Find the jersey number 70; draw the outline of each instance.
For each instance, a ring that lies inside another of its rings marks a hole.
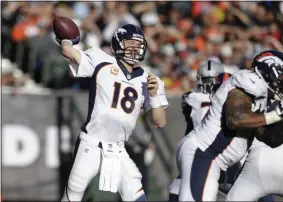
[[[135,101],[136,101],[138,97],[138,93],[137,92],[134,88],[130,87],[128,87],[124,89],[124,96],[121,98],[120,103],[123,110],[127,113],[131,113],[134,109],[135,105]],[[119,100],[121,85],[123,84],[116,82],[114,84],[114,89],[112,101],[111,107],[113,108],[117,108],[117,107]],[[130,103],[130,105],[128,106],[125,104]]]

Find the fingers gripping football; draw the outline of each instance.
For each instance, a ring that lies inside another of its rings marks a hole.
[[[80,40],[80,33],[78,27],[71,19],[64,17],[56,16],[53,21],[53,29],[56,36],[56,41],[61,45],[63,41],[67,41],[73,45],[78,44]]]
[[[147,87],[149,94],[150,97],[153,97],[157,95],[157,91],[159,86],[158,83],[156,76],[150,73],[149,74],[147,78]]]
[[[79,43],[80,39],[79,37],[75,39],[64,39],[62,40],[56,37],[55,39],[59,45],[62,45],[64,41],[65,41],[71,44],[71,45],[75,45]]]

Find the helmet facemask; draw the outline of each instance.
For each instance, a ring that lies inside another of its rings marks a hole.
[[[118,58],[123,61],[132,66],[139,63],[139,62],[143,61],[146,53],[147,43],[145,39],[143,31],[137,26],[132,24],[126,24],[119,28],[115,31],[112,37],[111,45],[112,51],[116,58]]]
[[[221,63],[213,60],[206,60],[200,64],[200,66],[197,72],[197,81],[198,89],[203,93],[214,94],[215,90],[216,80],[216,78],[219,74],[225,72]]]
[[[146,49],[146,42],[143,40],[139,38],[129,38],[131,39],[126,39],[122,41],[121,48],[121,53],[120,57],[127,63],[131,65],[133,65],[143,61],[145,55]],[[138,41],[138,43],[132,45],[127,41]]]
[[[213,94],[214,92],[214,87],[216,83],[215,78],[216,77],[205,77],[197,76],[197,83],[199,90],[203,93],[209,94]]]
[[[122,40],[116,40],[120,42],[117,44],[118,48],[116,47],[114,48],[113,46],[112,49],[113,53],[119,58],[120,58],[127,63],[127,64],[132,65],[136,64],[144,60],[145,55],[146,51],[147,44],[145,39],[137,38],[133,37],[131,38],[125,39],[121,41]],[[125,41],[134,41],[134,40],[139,42],[139,45],[132,45],[126,44],[127,42]],[[119,39],[118,36],[117,39]],[[116,51],[116,52],[114,51],[115,49]]]

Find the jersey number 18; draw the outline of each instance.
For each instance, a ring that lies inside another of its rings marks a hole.
[[[137,92],[134,88],[130,87],[128,87],[124,89],[124,96],[121,98],[120,103],[121,106],[123,110],[127,113],[131,113],[134,109],[135,105],[135,101],[136,101],[138,97],[138,93]],[[114,90],[111,107],[116,109],[119,101],[120,92],[122,83],[115,82],[114,85]],[[129,106],[127,106],[127,103],[129,103]]]

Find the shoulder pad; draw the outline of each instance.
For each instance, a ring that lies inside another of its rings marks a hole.
[[[189,91],[185,93],[182,95],[182,106],[183,108],[186,104],[187,106],[187,101],[186,100],[188,96],[193,92],[191,91]]]
[[[267,86],[265,82],[254,73],[248,70],[242,70],[232,76],[232,82],[235,87],[241,89],[247,93],[252,95],[256,97],[262,97],[267,96]]]
[[[184,98],[188,96],[188,95],[192,93],[192,91],[189,91],[185,93],[182,95],[182,98]]]

